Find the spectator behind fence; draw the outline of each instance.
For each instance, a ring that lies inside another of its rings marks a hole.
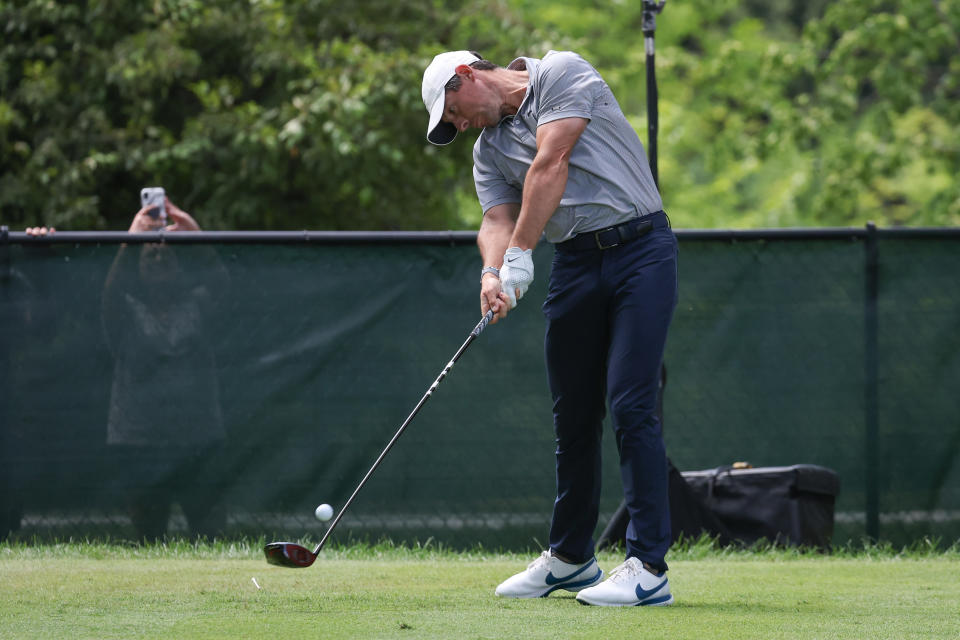
[[[116,480],[129,503],[129,513],[139,539],[156,540],[165,536],[173,502],[180,504],[192,536],[212,537],[219,534],[225,526],[225,512],[220,496],[222,484],[218,467],[225,436],[214,353],[209,340],[209,324],[216,305],[230,281],[214,250],[206,246],[172,246],[166,243],[121,246],[108,275],[102,295],[102,319],[106,340],[115,361],[107,430],[107,443],[116,457]],[[166,200],[165,205],[171,223],[163,229],[168,232],[201,230],[194,218]],[[154,208],[145,207],[136,213],[129,230],[133,233],[155,231],[163,225]]]

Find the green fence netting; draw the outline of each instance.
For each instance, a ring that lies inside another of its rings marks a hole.
[[[327,234],[323,241],[208,235],[187,243],[119,245],[118,238],[68,233],[44,242],[13,234],[0,247],[0,361],[2,470],[0,474],[0,528],[18,538],[163,535],[200,533],[317,539],[326,528],[312,517],[317,503],[343,504],[374,460],[478,320],[479,259],[468,234],[446,240]],[[755,466],[818,464],[838,471],[842,484],[836,507],[835,542],[870,535],[904,544],[923,536],[960,539],[960,235],[949,232],[910,233],[849,231],[832,233],[680,233],[680,300],[668,343],[664,425],[669,457],[680,470],[706,469],[746,459]],[[537,282],[507,321],[488,328],[440,386],[346,514],[335,536],[517,548],[544,545],[555,488],[549,395],[542,355],[543,323],[540,308],[553,250],[545,244],[535,252]],[[601,528],[621,500],[613,439],[607,436]],[[871,272],[868,247],[876,248],[876,268]]]

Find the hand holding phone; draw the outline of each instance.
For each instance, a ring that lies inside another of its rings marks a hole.
[[[158,221],[161,228],[166,226],[168,220],[165,202],[166,195],[163,187],[146,187],[141,190],[141,205],[144,207],[150,207],[148,214],[152,218]]]

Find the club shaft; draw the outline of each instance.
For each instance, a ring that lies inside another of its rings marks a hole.
[[[317,555],[322,549],[333,531],[345,513],[370,477],[378,467],[400,437],[404,431],[452,368],[457,361],[493,318],[493,310],[488,312],[473,329],[468,337],[432,384],[388,443],[339,512],[320,541],[313,553]]]

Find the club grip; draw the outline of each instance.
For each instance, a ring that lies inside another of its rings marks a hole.
[[[476,326],[471,333],[472,337],[477,337],[486,327],[491,321],[494,315],[494,313],[492,309],[487,312]]]

